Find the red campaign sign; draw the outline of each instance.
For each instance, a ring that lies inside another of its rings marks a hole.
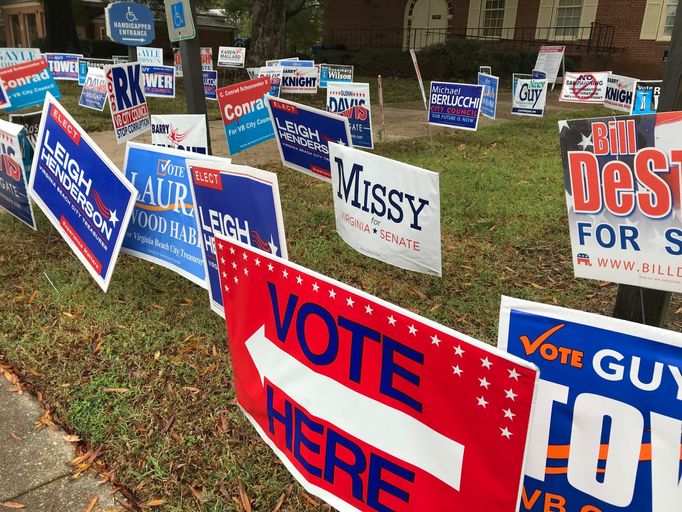
[[[235,241],[216,236],[217,255],[238,401],[254,427],[303,486],[341,511],[434,511],[439,510],[515,512],[519,500],[524,456],[537,373],[534,366],[480,342],[334,280]]]

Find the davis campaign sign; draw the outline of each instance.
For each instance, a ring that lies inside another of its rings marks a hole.
[[[186,159],[196,157],[193,153],[131,142],[126,147],[124,168],[126,177],[140,191],[123,244],[123,252],[154,263],[174,271],[194,283],[206,288],[205,268],[201,246],[202,240],[197,227],[191,190],[189,170],[186,164]]]
[[[327,93],[327,111],[346,117],[349,122],[353,146],[373,149],[373,145],[369,83],[329,83]]]
[[[31,203],[28,194],[21,140],[23,130],[23,126],[0,120],[0,207],[30,227],[36,229],[35,221]]]
[[[230,164],[229,160],[224,159],[217,163],[213,160],[200,160],[188,161],[191,176],[196,218],[196,224],[200,230],[200,241],[204,257],[211,309],[224,318],[223,304],[217,258],[215,235],[233,238],[286,259],[287,253],[283,220],[281,210],[278,183],[276,174],[245,166]]]
[[[560,101],[569,102],[599,104],[603,103],[605,98],[608,78],[610,74],[609,72],[567,72],[564,76],[560,98]]]
[[[682,112],[562,121],[559,125],[574,270],[576,276],[675,292],[682,292],[682,236],[680,190],[682,158]]]
[[[273,127],[265,103],[264,96],[270,91],[271,87],[269,77],[255,79],[225,87],[219,89],[217,94],[228,146],[228,154],[233,155],[271,139],[274,137]]]
[[[187,115],[151,115],[151,140],[153,145],[174,148],[199,154],[208,154],[208,144],[205,114],[189,114]]]
[[[103,70],[96,68],[90,68],[81,92],[79,103],[80,106],[94,110],[103,111],[107,96],[107,81]]]
[[[405,269],[441,276],[440,198],[439,189],[439,174],[430,171],[333,143],[329,143],[332,169],[332,187],[337,231],[343,240],[360,253]]]
[[[323,499],[340,511],[473,511],[516,512],[519,499],[526,443],[537,373],[531,365],[480,342],[334,280],[244,244],[220,236],[215,238],[237,400],[254,428],[306,490]]]
[[[343,117],[290,101],[266,96],[266,102],[275,129],[275,133],[283,165],[320,179],[331,182],[331,172],[328,143],[332,141],[343,145],[352,146],[351,137],[347,118]]]
[[[85,132],[54,98],[49,93],[44,104],[42,117],[30,179],[30,195],[103,290],[107,291],[119,251],[138,192]]]
[[[0,69],[0,83],[11,105],[7,108],[7,112],[43,103],[47,93],[56,98],[60,98],[61,94],[51,74],[45,57],[36,60],[24,62]]]
[[[502,297],[498,343],[500,347],[537,365],[541,372],[529,443],[521,511],[632,512],[679,512],[682,495],[680,476],[682,413],[682,334],[675,332],[578,311]]]
[[[50,70],[55,80],[64,80],[77,81],[79,74],[79,60],[84,56],[80,54],[62,53],[45,53],[44,55],[47,60]]]
[[[429,100],[428,120],[429,124],[476,131],[481,109],[483,86],[466,84],[439,82],[433,81],[431,85]]]
[[[130,63],[106,67],[105,72],[109,103],[116,139],[119,144],[150,130],[150,123],[148,109],[143,89],[143,81],[140,63]]]
[[[610,74],[607,81],[607,86],[605,94],[604,106],[619,111],[630,113],[632,108],[632,104],[634,99],[634,89],[638,79],[612,74]]]

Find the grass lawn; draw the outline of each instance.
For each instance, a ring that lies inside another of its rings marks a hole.
[[[34,388],[41,391],[53,414],[92,447],[102,447],[99,457],[121,483],[133,491],[142,503],[155,499],[166,500],[165,511],[240,511],[240,486],[256,511],[272,511],[283,497],[282,511],[325,510],[296,484],[251,427],[236,405],[224,325],[209,309],[206,292],[169,271],[131,257],[120,256],[108,295],[102,293],[61,239],[50,229],[47,220],[38,212],[39,232],[32,232],[6,214],[0,217],[0,351]],[[616,285],[573,279],[556,117],[493,124],[474,133],[453,131],[430,140],[426,138],[379,144],[376,153],[439,172],[441,189],[443,265],[443,279],[397,269],[362,256],[344,244],[336,234],[330,186],[274,164],[268,169],[278,173],[291,260],[395,303],[469,335],[495,343],[500,294],[609,314],[615,299]],[[669,322],[670,329],[682,330],[679,297],[674,295]],[[64,104],[84,126],[88,126],[69,98]],[[574,115],[602,115],[602,110]]]

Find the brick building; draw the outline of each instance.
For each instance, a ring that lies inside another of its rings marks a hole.
[[[545,43],[566,45],[568,55],[580,55],[584,64],[595,61],[616,71],[646,78],[659,77],[663,70],[663,62],[669,47],[673,23],[679,0],[327,0],[324,15],[324,45],[328,47],[344,47],[350,49],[381,47],[420,48],[454,38],[472,38],[488,40],[502,49],[536,48]]]

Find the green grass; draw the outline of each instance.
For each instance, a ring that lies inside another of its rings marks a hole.
[[[120,256],[108,295],[103,294],[39,213],[39,231],[34,233],[7,215],[0,216],[0,351],[36,389],[41,390],[60,420],[91,445],[102,446],[100,458],[141,501],[162,498],[170,511],[233,511],[241,481],[255,511],[272,511],[283,492],[286,496],[282,511],[322,510],[304,493],[261,440],[236,406],[224,324],[208,307],[206,292],[163,268],[126,256]],[[335,232],[330,186],[277,165],[269,166],[279,177],[290,259],[482,340],[495,342],[500,294],[610,314],[617,286],[573,278],[561,165],[555,117],[493,124],[474,133],[453,131],[430,140],[426,138],[379,144],[376,153],[436,171],[440,174],[443,246],[443,279],[397,269],[360,255],[343,243]],[[679,297],[674,295],[668,327],[680,331],[682,326]],[[582,111],[573,116],[600,115],[601,111]],[[164,435],[160,432],[172,419],[172,426]],[[54,290],[43,273],[55,283]]]

